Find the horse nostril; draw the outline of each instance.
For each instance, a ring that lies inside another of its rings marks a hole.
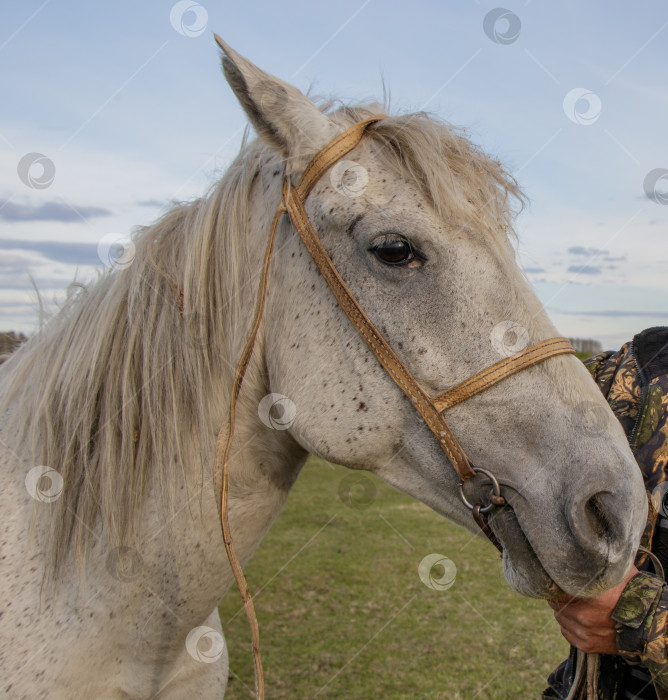
[[[614,528],[609,515],[609,511],[604,502],[605,492],[601,492],[595,494],[589,498],[585,504],[584,513],[590,531],[598,538],[610,538],[614,536]]]
[[[624,515],[624,505],[611,492],[580,488],[575,495],[567,512],[567,520],[575,540],[582,550],[590,559],[592,564],[599,562],[602,566],[618,548],[624,547],[625,538]]]

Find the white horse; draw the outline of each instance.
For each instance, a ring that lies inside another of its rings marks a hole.
[[[348,126],[378,111],[378,106],[345,107],[327,115],[295,89],[227,49],[223,62],[227,79],[260,137],[243,151],[207,197],[173,208],[156,224],[137,232],[133,260],[69,300],[57,316],[6,361],[0,370],[3,410],[0,424],[2,533],[0,673],[4,695],[14,698],[221,698],[229,669],[216,605],[233,581],[219,526],[220,473],[211,474],[216,434],[226,420],[233,370],[250,328],[265,243],[281,193],[283,169],[295,183],[311,155]],[[518,266],[510,240],[513,201],[521,196],[513,179],[460,132],[421,113],[387,118],[374,126],[333,175],[321,178],[306,202],[307,211],[333,261],[367,313],[423,387],[433,395],[498,360],[510,344],[553,337],[554,328]],[[366,469],[463,526],[478,531],[458,494],[458,479],[433,436],[351,327],[284,215],[278,228],[264,319],[239,402],[230,473],[229,513],[234,541],[242,563],[247,561],[280,511],[309,452],[354,469]],[[451,410],[447,420],[473,463],[493,469],[513,510],[502,509],[491,523],[504,546],[503,565],[509,584],[522,594],[544,597],[560,592],[590,596],[620,582],[632,561],[646,516],[645,490],[624,434],[585,368],[573,356],[555,357],[510,378]],[[585,422],[592,411],[599,417],[596,426]]]

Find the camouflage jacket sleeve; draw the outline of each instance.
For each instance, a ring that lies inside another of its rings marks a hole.
[[[614,353],[603,353],[584,362],[624,429],[643,477],[648,494],[648,518],[641,542],[643,549],[655,551],[654,541],[657,530],[657,513],[658,503],[654,503],[651,494],[668,476],[668,358],[666,354],[666,329],[648,329]],[[668,697],[668,586],[663,579],[644,571],[650,564],[641,548],[634,564],[642,571],[632,578],[624,590],[612,615],[617,625],[617,644],[620,656],[627,664],[644,666],[653,678],[658,697]]]
[[[668,691],[668,587],[663,579],[647,572],[640,572],[631,579],[624,590],[611,616],[617,623],[617,644],[620,656],[629,664],[641,664],[647,668],[655,683]]]

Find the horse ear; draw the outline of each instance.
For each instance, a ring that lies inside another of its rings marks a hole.
[[[288,161],[288,171],[297,172],[303,161],[325,145],[340,130],[314,104],[295,87],[263,71],[230,48],[218,35],[214,34],[214,38],[223,52],[222,65],[225,77],[258,134],[280,152]]]

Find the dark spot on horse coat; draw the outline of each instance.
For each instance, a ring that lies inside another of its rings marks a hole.
[[[365,213],[363,213],[356,216],[348,227],[347,230],[348,235],[352,235],[353,232],[357,224],[365,217]]]

